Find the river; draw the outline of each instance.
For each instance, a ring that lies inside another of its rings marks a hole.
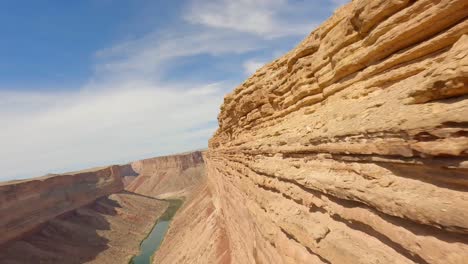
[[[132,258],[129,264],[151,264],[153,254],[157,251],[160,246],[172,220],[177,211],[181,206],[183,202],[182,200],[177,200],[174,199],[170,200],[165,200],[169,202],[169,206],[161,217],[160,217],[148,236],[143,241],[140,246],[140,254]]]

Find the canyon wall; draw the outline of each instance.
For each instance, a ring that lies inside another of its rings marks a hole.
[[[153,258],[153,263],[231,263],[231,256],[227,236],[225,222],[222,216],[218,212],[214,203],[214,194],[204,179],[196,188],[192,194],[187,197],[184,205],[177,213],[173,220],[161,246]]]
[[[126,192],[121,192],[99,198],[94,202],[56,217],[48,221],[31,234],[10,242],[0,248],[0,264],[29,264],[36,263],[59,264],[81,264],[85,263],[92,264],[128,264],[132,257],[138,254],[141,241],[147,236],[156,221],[164,212],[169,204],[163,201]]]
[[[196,152],[185,153],[142,160],[131,163],[131,167],[139,176],[135,178],[125,187],[128,191],[159,198],[172,197],[182,197],[188,195],[192,190],[200,182],[204,175],[204,165],[203,156],[201,151],[194,151]]]
[[[206,155],[207,189],[189,202],[190,207],[179,213],[178,218],[187,218],[185,223],[173,226],[171,230],[185,236],[183,241],[172,235],[164,242],[174,246],[159,252],[156,257],[164,263],[268,263],[466,263],[468,256],[468,0],[398,0],[355,0],[338,10],[292,51],[262,68],[225,98],[219,117],[219,129],[210,141],[210,147]],[[207,217],[195,217],[194,211],[203,212]],[[192,250],[201,244],[205,246],[197,252]],[[195,228],[205,222],[207,229]],[[168,251],[177,251],[177,257]]]
[[[42,224],[66,212],[76,209],[92,202],[98,198],[123,190],[123,186],[121,178],[119,166],[111,166],[109,167],[101,168],[84,171],[58,175],[50,175],[33,179],[0,183],[0,230],[2,234],[0,237],[0,244],[27,234]]]
[[[148,235],[157,220],[166,210],[168,203],[154,197],[192,197],[191,192],[206,185],[198,186],[204,179],[204,165],[202,152],[196,152],[148,159],[123,165],[117,165],[57,175],[52,175],[26,180],[0,183],[0,263],[10,264],[29,263],[68,263],[72,264],[89,263],[103,264],[128,263],[134,255],[138,254],[141,241]]]

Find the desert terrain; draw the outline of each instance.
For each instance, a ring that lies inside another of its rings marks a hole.
[[[363,263],[464,264],[468,258],[468,0],[354,0],[338,9],[292,50],[262,67],[225,97],[218,116],[218,129],[210,140],[208,150],[147,159],[127,164],[0,184],[0,263],[128,263],[139,250],[139,245],[168,206],[164,199],[180,198],[184,201],[171,223],[162,243],[152,259],[152,263],[240,263]]]

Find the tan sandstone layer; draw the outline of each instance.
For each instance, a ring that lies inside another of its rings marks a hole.
[[[191,195],[187,196],[185,204],[177,213],[173,220],[161,246],[154,256],[153,263],[195,263],[199,262],[208,263],[229,263],[231,256],[227,242],[227,235],[224,219],[217,213],[213,199],[213,195],[204,178]]]
[[[337,11],[293,50],[259,70],[232,93],[226,96],[218,118],[220,127],[211,140],[206,162],[208,179],[205,187],[177,217],[166,240],[158,253],[155,263],[466,263],[468,254],[468,0],[398,0],[355,0]],[[198,217],[197,210],[207,217]]]

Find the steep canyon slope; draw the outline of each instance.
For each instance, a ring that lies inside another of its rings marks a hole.
[[[184,223],[174,222],[163,248],[156,254],[155,263],[467,263],[468,253],[468,0],[355,0],[339,9],[292,51],[262,68],[225,98],[218,118],[220,127],[211,140],[206,156],[207,184],[178,216]],[[198,218],[197,211],[205,216]]]
[[[158,218],[163,214],[169,204],[165,201],[156,199],[156,196],[173,197],[188,196],[204,176],[204,166],[201,152],[154,158],[123,165],[117,165],[58,175],[52,175],[26,180],[0,183],[0,247],[0,263],[10,264],[37,263],[68,263],[72,264],[91,263],[103,264],[128,263],[132,257],[138,253],[140,243],[148,234]],[[133,186],[131,190],[124,190],[124,186],[128,187]]]
[[[197,186],[204,174],[204,163],[201,150],[196,152],[183,153],[176,155],[159,157],[142,160],[131,163],[132,169],[139,175],[136,179],[130,183],[124,188],[129,191],[154,197],[183,197],[189,194],[195,186]]]
[[[3,233],[0,237],[0,244],[23,235],[46,221],[69,211],[76,209],[92,202],[98,198],[123,190],[119,166],[109,166],[111,167],[100,168],[84,171],[59,175],[49,175],[28,180],[23,180],[10,182],[0,183],[0,229]]]

